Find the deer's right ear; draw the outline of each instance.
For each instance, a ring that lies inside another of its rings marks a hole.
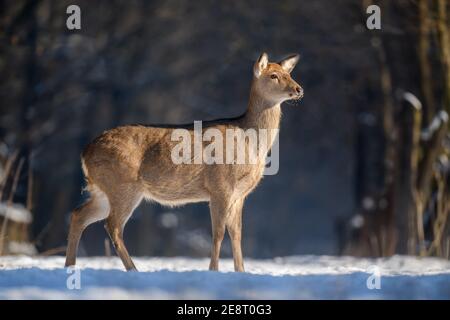
[[[261,55],[256,62],[253,69],[255,77],[258,78],[259,78],[265,68],[267,68],[268,62],[268,57],[267,53],[262,53]]]

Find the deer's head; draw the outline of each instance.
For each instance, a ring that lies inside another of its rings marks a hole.
[[[254,73],[254,88],[260,96],[267,100],[276,103],[280,103],[287,100],[295,99],[299,99],[303,97],[303,89],[297,82],[292,79],[290,74],[299,60],[299,55],[292,55],[277,63],[273,63],[269,62],[267,53],[263,53],[256,62],[253,69]]]

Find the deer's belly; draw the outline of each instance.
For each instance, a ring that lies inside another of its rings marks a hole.
[[[205,196],[200,196],[197,194],[193,195],[185,194],[180,194],[180,193],[169,195],[171,194],[158,194],[150,192],[144,192],[144,199],[151,201],[155,201],[165,206],[173,207],[180,206],[191,203],[203,202],[207,202],[210,200],[209,196],[203,195]]]
[[[163,205],[172,206],[178,206],[190,203],[209,201],[209,195],[205,192],[203,190],[186,188],[181,187],[177,188],[157,188],[147,187],[144,193],[144,197],[148,200],[157,202]]]
[[[189,203],[209,201],[209,195],[204,188],[202,180],[201,171],[192,168],[184,168],[180,168],[168,170],[154,170],[140,176],[144,186],[144,194],[146,199],[155,201],[164,205],[177,206]]]

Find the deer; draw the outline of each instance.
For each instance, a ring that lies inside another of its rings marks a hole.
[[[124,227],[133,212],[143,199],[155,201],[165,206],[178,206],[198,202],[209,202],[212,231],[212,244],[209,270],[218,271],[221,245],[226,230],[230,238],[235,272],[244,272],[243,254],[241,249],[243,204],[246,198],[257,186],[262,179],[265,166],[265,159],[275,140],[275,134],[269,134],[267,147],[257,159],[256,163],[196,164],[176,164],[172,161],[171,152],[175,144],[172,138],[173,131],[182,128],[194,135],[192,125],[124,125],[105,131],[86,146],[81,155],[81,164],[90,198],[71,212],[65,267],[75,266],[78,247],[81,236],[86,227],[95,222],[105,220],[105,228],[116,252],[127,271],[137,271],[123,240]],[[228,129],[279,129],[281,117],[281,103],[290,100],[300,100],[304,95],[302,87],[290,76],[299,59],[299,54],[291,55],[278,62],[270,62],[267,53],[262,53],[253,65],[253,76],[247,108],[243,114],[234,118],[204,121],[202,130],[213,127],[223,133]]]

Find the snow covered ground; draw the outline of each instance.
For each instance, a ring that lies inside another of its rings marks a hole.
[[[9,256],[0,258],[0,299],[7,299],[450,299],[450,261],[431,258],[422,258],[399,256],[374,260],[348,257],[314,256],[302,256],[279,258],[272,260],[256,260],[246,259],[246,273],[234,273],[231,259],[222,259],[220,264],[221,272],[207,272],[208,259],[174,258],[134,258],[135,262],[140,272],[124,272],[120,259],[103,257],[87,258],[78,258],[79,271],[70,273],[63,267],[64,257],[41,257]],[[70,290],[66,285],[69,281],[69,288],[79,284],[82,288]]]

